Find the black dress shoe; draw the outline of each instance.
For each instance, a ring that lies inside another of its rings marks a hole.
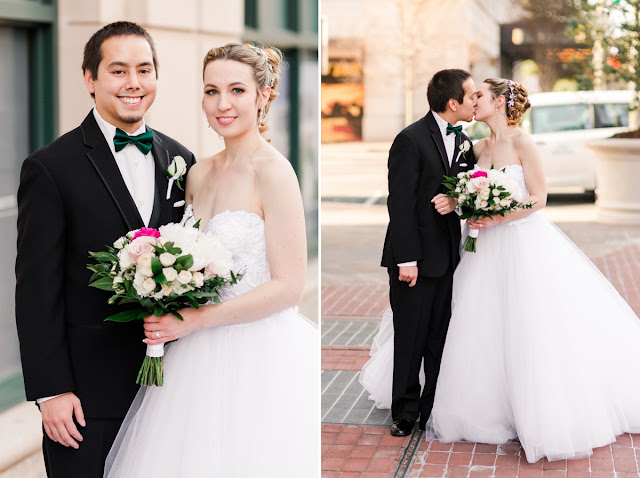
[[[401,437],[410,435],[413,429],[415,423],[407,419],[400,419],[395,421],[394,421],[390,431],[391,435]]]

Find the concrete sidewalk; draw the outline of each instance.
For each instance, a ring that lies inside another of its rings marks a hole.
[[[368,358],[369,349],[383,312],[388,305],[387,273],[379,264],[388,218],[381,188],[386,189],[386,150],[383,145],[349,145],[343,148],[336,145],[323,145],[321,225],[322,243],[322,296],[321,300],[322,352],[322,478],[447,477],[560,477],[623,478],[640,477],[640,435],[623,435],[613,444],[596,450],[590,459],[550,462],[542,460],[534,464],[527,463],[518,441],[502,446],[467,443],[442,444],[419,439],[416,432],[410,439],[389,436],[390,411],[376,409],[358,382],[359,371]],[[551,196],[543,213],[577,244],[614,285],[636,312],[640,315],[640,226],[607,226],[596,223],[593,198],[586,195]],[[358,171],[374,172],[360,182]]]

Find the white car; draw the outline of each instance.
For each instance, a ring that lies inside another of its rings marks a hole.
[[[588,141],[610,137],[614,134],[628,130],[629,122],[629,105],[632,100],[632,91],[576,91],[572,92],[552,92],[534,93],[528,96],[532,107],[523,115],[520,127],[532,135],[536,143],[542,159],[549,191],[556,192],[579,189],[587,191],[596,189],[595,160],[594,152],[585,145]],[[488,135],[488,127],[483,123],[473,123],[468,129],[472,139],[479,139]]]

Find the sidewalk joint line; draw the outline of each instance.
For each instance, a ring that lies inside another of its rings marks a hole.
[[[405,478],[409,471],[414,458],[419,446],[423,433],[419,428],[420,427],[414,425],[414,429],[398,466],[392,478]]]

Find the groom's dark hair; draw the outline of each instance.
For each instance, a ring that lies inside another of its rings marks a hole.
[[[154,43],[152,38],[148,32],[142,27],[136,23],[125,21],[118,21],[105,26],[93,34],[84,47],[84,54],[82,66],[83,73],[89,71],[93,79],[97,79],[99,65],[103,57],[101,47],[104,42],[111,37],[133,35],[145,38],[149,44],[151,49],[156,79],[158,75],[158,62]]]
[[[461,69],[446,69],[438,72],[433,76],[429,83],[427,90],[427,98],[431,109],[438,113],[446,111],[446,106],[449,99],[456,99],[459,103],[463,103],[464,95],[463,83],[472,76],[470,73]]]

